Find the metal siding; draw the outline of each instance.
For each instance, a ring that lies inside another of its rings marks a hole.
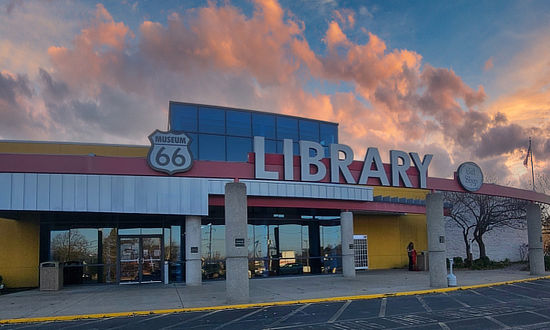
[[[58,174],[51,174],[50,177],[50,190],[49,188],[50,201],[49,210],[56,211],[61,211],[63,204],[62,205],[63,199],[63,192],[62,175]]]
[[[146,213],[147,209],[147,186],[145,178],[146,177],[139,177],[135,177],[135,188],[134,199],[135,211],[138,213]]]
[[[156,178],[158,190],[157,195],[158,199],[158,203],[159,213],[166,214],[166,213],[169,209],[170,198],[168,188],[169,190],[169,184],[168,179],[170,178],[164,177],[159,177],[161,178]]]
[[[180,207],[181,201],[181,191],[180,187],[183,181],[179,178],[175,178],[175,179],[169,181],[169,193],[171,198],[171,202],[169,206],[169,213],[172,214],[179,214],[181,211]]]
[[[62,207],[63,211],[75,211],[75,179],[74,175],[63,175],[62,178]]]
[[[185,214],[185,210],[190,210],[192,205],[191,200],[193,186],[192,185],[192,181],[188,180],[183,180],[179,183],[181,184],[180,191],[180,214]],[[212,186],[210,183],[206,183],[208,184],[208,189],[210,190]]]
[[[11,189],[12,183],[12,174],[10,173],[0,173],[0,209],[7,210],[11,209],[11,199],[12,187]]]
[[[23,201],[25,210],[36,210],[37,204],[37,174],[34,173],[24,174],[24,199]]]
[[[87,193],[86,197],[87,203],[87,211],[95,211],[95,212],[99,211],[100,207],[100,177],[96,175],[87,175]]]
[[[87,203],[87,177],[84,175],[75,175],[75,211],[86,211],[88,210]]]
[[[37,174],[37,210],[50,210],[50,174]]]
[[[123,208],[124,212],[129,213],[135,213],[135,179],[137,178],[130,176],[124,176],[123,179],[124,194],[123,201]]]
[[[146,196],[147,201],[146,204],[147,206],[146,213],[152,214],[159,213],[158,192],[158,188],[156,184],[155,183],[155,178],[153,177],[145,177],[144,180],[145,185],[147,193]]]
[[[111,212],[112,210],[111,190],[112,182],[112,176],[100,176],[99,188],[100,192],[99,199],[99,208],[101,212]]]
[[[112,176],[111,181],[111,210],[114,212],[122,212],[124,209],[124,181],[122,176]]]
[[[14,173],[12,177],[11,188],[12,192],[11,197],[11,209],[23,209],[24,205],[24,174]]]

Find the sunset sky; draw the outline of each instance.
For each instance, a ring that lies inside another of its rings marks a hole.
[[[523,165],[529,136],[533,137],[535,173],[550,174],[550,1],[243,1],[108,1],[104,2],[63,0],[33,1],[0,1],[0,139],[88,142],[147,145],[147,135],[156,129],[166,129],[168,101],[201,103],[289,114],[339,123],[340,142],[352,146],[356,159],[362,159],[367,146],[378,147],[385,162],[391,149],[435,154],[430,169],[430,176],[450,177],[461,162],[476,161],[487,176],[501,183],[530,188],[530,173]]]

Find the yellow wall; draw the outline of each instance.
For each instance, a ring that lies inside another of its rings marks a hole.
[[[369,269],[380,269],[399,268],[408,265],[407,246],[412,240],[418,253],[427,249],[427,236],[426,219],[425,215],[354,215],[354,234],[359,235],[367,235],[368,251],[368,265]]]
[[[369,269],[385,269],[403,267],[408,265],[407,246],[411,241],[414,243],[416,251],[419,253],[427,249],[427,237],[426,218],[424,214],[393,215],[374,214],[370,215],[354,215],[354,234],[361,235],[367,235],[368,251],[368,263]],[[373,196],[387,196],[405,198],[419,199],[424,200],[429,190],[386,187],[377,186],[373,187]]]
[[[21,287],[38,287],[39,251],[39,236],[40,228],[38,219],[13,220],[0,218],[0,232],[2,236],[0,240],[0,275],[3,277],[5,286],[10,288]]]
[[[77,155],[87,155],[92,153],[98,156],[138,157],[144,157],[147,155],[149,147],[145,146],[112,145],[90,144],[67,143],[51,142],[22,142],[0,141],[0,153],[29,154],[54,154]]]

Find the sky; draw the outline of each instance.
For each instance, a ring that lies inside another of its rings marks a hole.
[[[434,154],[429,176],[450,177],[462,162],[473,161],[479,164],[486,177],[501,184],[530,188],[530,171],[523,166],[529,138],[533,139],[534,166],[537,176],[550,173],[550,1],[293,1],[289,0],[217,1],[136,1],[8,0],[0,2],[0,140],[65,141],[148,145],[147,136],[156,129],[166,129],[169,101],[200,103],[295,115],[339,123],[339,142],[352,146],[357,160],[362,160],[367,147],[378,147],[385,162],[391,149]]]

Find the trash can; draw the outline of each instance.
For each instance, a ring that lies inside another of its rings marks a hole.
[[[58,290],[62,289],[63,285],[63,265],[58,262],[55,261],[45,262],[40,263],[40,291],[49,290]]]
[[[417,269],[420,271],[428,271],[429,269],[429,264],[428,251],[422,251],[417,257]]]

